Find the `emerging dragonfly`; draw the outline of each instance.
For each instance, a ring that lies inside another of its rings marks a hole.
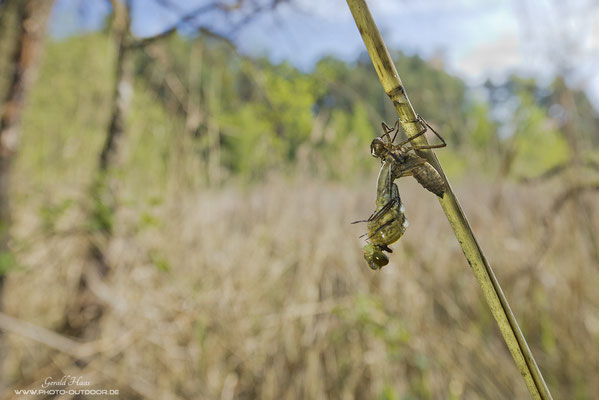
[[[395,243],[404,233],[408,225],[408,221],[405,215],[405,208],[401,201],[398,188],[394,181],[402,176],[413,176],[425,188],[438,196],[443,197],[445,190],[444,180],[435,168],[423,158],[409,151],[446,147],[446,142],[423,118],[419,117],[413,123],[420,123],[422,127],[417,134],[395,145],[393,143],[399,130],[399,121],[390,129],[383,121],[382,126],[384,131],[383,135],[374,139],[371,144],[371,154],[382,159],[382,165],[377,182],[376,210],[367,220],[357,221],[353,223],[366,222],[368,230],[367,244],[363,247],[364,257],[371,269],[377,270],[388,264],[389,260],[383,251],[392,252],[388,245]],[[413,146],[407,147],[406,144],[425,133],[427,128],[431,129],[443,143],[435,145]],[[389,135],[395,131],[393,138]]]
[[[388,264],[389,259],[382,251],[393,252],[388,246],[398,240],[404,233],[408,226],[408,220],[404,213],[405,208],[401,201],[398,188],[394,181],[394,170],[398,165],[392,162],[383,161],[377,182],[376,211],[366,220],[356,221],[352,223],[366,222],[368,230],[367,237],[367,244],[363,247],[364,257],[371,269],[377,270]]]
[[[396,164],[394,179],[406,176],[412,176],[426,189],[442,198],[445,191],[445,185],[444,180],[433,166],[428,161],[413,152],[417,150],[440,148],[445,147],[446,143],[439,133],[438,133],[422,118],[419,115],[416,120],[409,122],[420,124],[421,128],[417,134],[402,141],[395,145],[393,143],[399,131],[399,119],[391,129],[384,121],[382,124],[384,134],[374,139],[371,144],[371,154],[381,160]],[[413,145],[407,146],[408,143],[423,135],[429,128],[443,143],[431,145]],[[393,138],[389,135],[394,132]]]

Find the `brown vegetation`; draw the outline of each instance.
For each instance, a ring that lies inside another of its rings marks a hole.
[[[9,386],[37,388],[47,376],[82,375],[98,388],[120,388],[122,398],[187,399],[375,398],[494,399],[527,398],[527,391],[449,228],[433,196],[410,181],[398,182],[411,224],[405,236],[395,245],[390,264],[379,272],[370,271],[362,258],[358,236],[365,229],[348,223],[369,214],[373,209],[374,179],[355,187],[305,179],[276,179],[252,188],[169,192],[164,202],[150,205],[124,200],[137,198],[129,189],[123,188],[114,237],[106,254],[115,270],[105,281],[90,282],[91,290],[109,306],[90,342],[68,342],[36,327],[0,319],[1,328],[18,333],[6,335],[10,351],[4,365]],[[599,320],[597,316],[599,266],[592,260],[592,249],[572,203],[562,206],[551,227],[561,233],[553,237],[541,259],[537,259],[536,248],[545,235],[543,221],[559,185],[529,187],[505,185],[506,207],[499,211],[488,208],[493,194],[491,188],[475,179],[455,188],[494,267],[555,398],[588,398],[597,391]],[[74,207],[57,221],[56,232],[43,234],[42,221],[33,215],[43,200],[34,196],[17,206],[15,233],[22,267],[7,278],[6,314],[51,330],[59,326],[77,288],[85,255],[85,240],[76,233],[83,214]],[[592,222],[598,227],[597,202],[593,203]]]

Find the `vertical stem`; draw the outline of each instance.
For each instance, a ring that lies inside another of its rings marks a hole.
[[[480,285],[487,302],[518,368],[524,379],[532,398],[546,400],[553,399],[546,384],[491,267],[488,263],[478,243],[455,195],[447,180],[439,162],[431,150],[419,151],[419,155],[427,159],[446,180],[447,190],[443,198],[439,200],[457,239]],[[380,80],[385,91],[392,101],[399,115],[402,126],[407,135],[412,136],[418,132],[419,125],[414,122],[417,116],[408,98],[404,87],[367,5],[365,0],[347,0],[348,4]],[[426,139],[422,136],[415,141],[426,144]]]
[[[120,1],[113,0],[112,5],[114,9],[114,38],[117,49],[117,55],[115,73],[115,80],[113,92],[111,119],[106,138],[100,157],[99,167],[99,171],[105,172],[113,162],[111,158],[115,156],[118,142],[124,131],[124,119],[129,107],[131,81],[130,83],[128,60],[130,28],[131,23],[128,6]]]
[[[104,302],[98,300],[98,292],[94,290],[100,280],[111,272],[111,268],[103,247],[111,239],[115,199],[110,187],[109,175],[111,167],[116,164],[118,152],[118,144],[124,132],[124,125],[132,93],[129,63],[130,14],[129,3],[121,0],[111,0],[114,16],[113,27],[113,36],[117,50],[113,91],[112,92],[110,121],[107,128],[106,137],[91,184],[89,194],[91,202],[88,216],[89,226],[87,249],[87,262],[82,270],[77,296],[66,310],[64,325],[60,331],[71,336],[80,338],[85,336],[87,331],[92,331],[105,312]]]
[[[222,75],[213,69],[211,81],[209,85],[208,106],[208,111],[209,117],[207,122],[208,126],[207,133],[208,145],[208,170],[209,184],[213,185],[219,183],[220,179],[220,142],[219,125],[217,119],[217,115],[219,110],[220,96],[220,80]]]
[[[202,111],[202,107],[206,108],[206,104],[202,103],[202,79],[204,64],[204,47],[202,38],[197,38],[192,43],[189,57],[188,76],[187,101],[185,116],[186,120],[186,131],[182,138],[181,143],[185,143],[185,149],[181,149],[182,154],[187,149],[196,145],[198,138],[198,130],[205,121],[206,113]],[[193,152],[187,151],[187,162],[192,162],[191,173],[188,177],[189,181],[184,184],[193,182],[195,186],[198,182],[198,178],[197,169],[203,167],[203,161]],[[188,164],[181,164],[182,171]]]

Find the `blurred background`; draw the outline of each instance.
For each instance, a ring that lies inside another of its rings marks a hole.
[[[361,255],[363,226],[349,224],[372,213],[379,162],[368,154],[370,141],[380,134],[381,120],[392,124],[398,117],[381,87],[344,1],[270,0],[2,0],[0,8],[0,399],[29,398],[14,389],[41,389],[48,378],[81,377],[90,386],[72,385],[66,389],[118,390],[122,399],[528,399],[528,392],[435,197],[407,177],[398,182],[411,226],[394,248],[390,264],[378,272],[369,270]],[[373,1],[368,1],[415,109],[444,136],[449,146],[436,151],[522,328],[555,399],[592,399],[599,390],[599,43],[599,4],[595,1]],[[62,396],[38,395],[30,398],[100,398],[94,395],[66,394]]]

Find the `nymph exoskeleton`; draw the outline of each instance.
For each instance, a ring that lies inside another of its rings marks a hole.
[[[397,144],[393,143],[399,131],[399,119],[391,129],[384,121],[382,124],[384,134],[374,139],[371,144],[371,154],[381,160],[396,164],[393,180],[405,176],[413,176],[423,187],[442,198],[445,191],[445,182],[436,169],[425,159],[414,152],[416,150],[432,149],[445,147],[446,143],[439,133],[438,133],[422,118],[419,115],[416,120],[409,122],[419,124],[421,127],[417,134],[404,140]],[[429,128],[443,143],[431,145],[407,145],[415,139],[423,135]],[[392,138],[389,134],[395,132]]]

